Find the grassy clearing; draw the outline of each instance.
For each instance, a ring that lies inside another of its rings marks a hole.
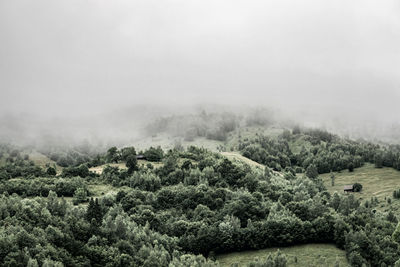
[[[120,169],[127,169],[125,163],[108,163],[110,164],[106,164],[94,167],[89,168],[89,171],[99,174],[101,174],[106,166],[118,167]]]
[[[222,155],[233,161],[240,161],[245,163],[253,167],[264,169],[264,165],[261,164],[254,161],[243,156],[238,152],[221,152]]]
[[[288,258],[288,266],[334,266],[336,259],[339,261],[339,266],[349,266],[345,254],[345,252],[337,248],[331,244],[307,244],[303,245],[279,248]],[[256,257],[263,258],[267,257],[269,253],[277,252],[278,248],[270,248],[261,250],[230,253],[226,254],[218,255],[217,258],[221,266],[231,266],[231,264],[238,263],[238,266],[244,266],[250,262]],[[297,256],[297,264],[295,259]]]
[[[152,162],[145,160],[138,160],[138,164],[139,166],[142,165],[146,166],[146,165],[150,163],[152,165],[153,165],[154,168],[158,168],[164,165],[163,164],[162,162]]]
[[[331,186],[331,181],[330,174],[325,174],[321,175],[325,185],[329,192],[332,193],[336,191],[339,193],[344,194],[343,190],[343,186],[353,184],[357,182],[362,184],[363,188],[361,193],[352,193],[362,200],[367,200],[373,197],[377,197],[380,202],[384,204],[385,198],[392,198],[393,191],[396,189],[400,189],[400,172],[392,168],[375,168],[373,164],[365,164],[363,167],[355,169],[353,173],[346,170],[339,173],[335,172],[335,185]],[[399,200],[392,201],[392,206],[400,206]]]
[[[98,197],[107,194],[113,194],[118,192],[116,187],[115,189],[112,185],[106,184],[89,184],[88,187],[88,189],[91,194],[91,196],[96,197]]]
[[[103,171],[106,166],[110,166],[119,168],[121,170],[125,170],[127,169],[126,164],[125,162],[121,162],[119,163],[111,163],[105,164],[98,166],[89,168],[90,171],[98,174],[102,174]],[[152,164],[154,168],[158,168],[158,167],[162,166],[163,163],[161,162],[152,162],[144,160],[138,160],[138,165],[142,165],[146,166],[148,163]]]
[[[55,164],[56,164],[56,162],[50,159],[46,156],[38,152],[34,151],[28,154],[30,159],[35,163],[35,165],[41,166],[39,167],[44,167],[48,164],[52,165]]]
[[[44,169],[46,168],[46,165],[55,166],[56,166],[57,175],[58,173],[59,175],[62,171],[63,167],[57,165],[57,163],[46,156],[36,151],[32,151],[32,152],[27,155],[29,155],[29,159],[33,161],[35,165],[37,165]]]

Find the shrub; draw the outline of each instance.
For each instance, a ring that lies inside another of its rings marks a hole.
[[[354,192],[360,192],[361,191],[363,186],[359,183],[355,183],[353,186]]]
[[[161,147],[153,148],[155,147],[150,147],[149,149],[144,152],[144,154],[146,158],[148,161],[157,162],[161,161],[163,158],[163,154],[164,156],[163,149],[162,151]]]

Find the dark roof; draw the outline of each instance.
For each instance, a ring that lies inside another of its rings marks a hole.
[[[353,190],[353,185],[345,185],[344,188],[344,190]]]

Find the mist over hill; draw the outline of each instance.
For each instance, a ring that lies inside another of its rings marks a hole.
[[[323,129],[347,138],[360,139],[381,143],[390,143],[397,144],[400,139],[400,125],[394,121],[386,121],[371,117],[366,120],[361,114],[332,111],[298,111],[281,108],[252,107],[244,105],[240,106],[205,105],[187,106],[138,105],[132,107],[109,111],[105,110],[102,114],[96,114],[89,116],[41,116],[33,114],[3,114],[0,118],[0,137],[4,141],[20,145],[26,145],[34,147],[59,146],[73,146],[87,143],[93,146],[98,146],[100,150],[113,145],[121,146],[137,144],[144,138],[165,134],[173,138],[184,140],[192,140],[197,137],[205,137],[213,140],[224,141],[228,133],[234,130],[254,126],[266,128],[273,126],[285,129],[291,129],[295,126]]]
[[[258,108],[272,110],[276,121],[290,121],[300,125],[325,128],[342,135],[395,142],[399,139],[399,115],[400,82],[398,72],[400,68],[400,22],[398,15],[400,8],[397,1],[388,1],[383,4],[376,1],[336,1],[329,4],[314,0],[300,1],[257,1],[250,4],[246,1],[167,1],[160,5],[159,1],[64,1],[57,3],[47,0],[23,1],[2,1],[0,5],[0,133],[1,137],[18,141],[39,142],[76,142],[80,141],[122,143],[134,140],[152,120],[166,117],[187,115],[189,120],[204,109],[207,114],[226,112],[245,117]]]

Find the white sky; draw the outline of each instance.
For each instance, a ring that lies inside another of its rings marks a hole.
[[[266,105],[320,114],[325,111],[343,113],[355,112],[361,116],[373,115],[389,120],[398,120],[400,92],[400,1],[370,0],[303,1],[293,0],[260,1],[242,0],[151,0],[131,1],[87,0],[0,0],[0,110],[3,114],[24,112],[53,115],[87,115],[124,106],[149,103],[182,104],[188,105],[205,102],[242,105]]]

